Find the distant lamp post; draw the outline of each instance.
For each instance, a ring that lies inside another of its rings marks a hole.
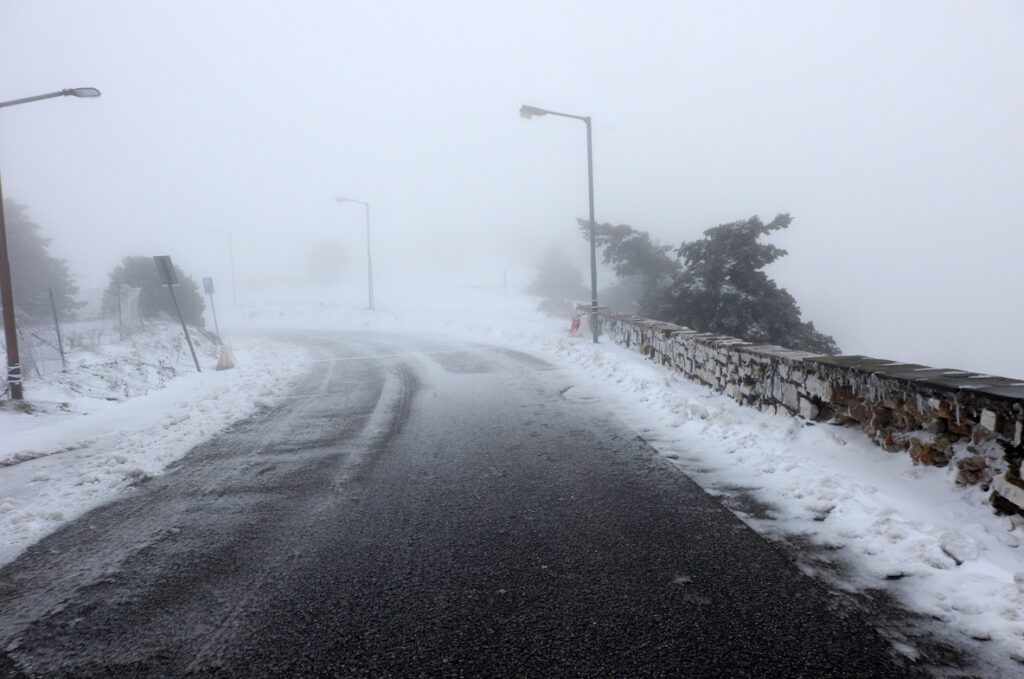
[[[336,197],[336,201],[340,203],[347,202],[362,204],[365,208],[366,230],[367,256],[368,290],[368,306],[370,310],[375,310],[374,291],[371,246],[370,215],[370,207],[368,202],[359,200],[341,197]]]
[[[594,343],[598,343],[598,300],[594,201],[593,163],[592,156],[592,126],[590,117],[558,112],[527,105],[523,105],[520,109],[520,116],[527,119],[549,115],[571,118],[583,121],[586,127],[589,201],[589,236],[590,246],[591,292],[592,297],[590,319]]]
[[[233,252],[233,239],[232,232],[224,229],[212,228],[209,231],[226,234],[228,236],[229,252],[230,265],[231,269],[232,293],[232,300],[233,306],[237,307],[236,279],[235,274],[235,262]]]
[[[7,376],[11,400],[23,400],[22,371],[18,349],[18,342],[14,309],[13,290],[3,206],[2,188],[0,188],[0,297],[5,335],[8,371]],[[71,96],[82,98],[98,97],[101,93],[95,87],[65,89],[55,92],[18,99],[0,102],[0,108],[18,105],[56,97]]]

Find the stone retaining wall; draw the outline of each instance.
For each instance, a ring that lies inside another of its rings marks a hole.
[[[1024,460],[1024,381],[857,356],[824,356],[767,345],[753,344],[729,337],[696,332],[681,326],[605,311],[600,312],[602,332],[620,344],[638,350],[656,362],[727,395],[742,404],[773,412],[783,412],[810,420],[860,426],[874,442],[889,452],[907,452],[915,463],[937,466],[958,465],[957,483],[978,483],[993,490],[992,502],[1000,511],[1024,513],[1024,483],[1021,479]]]

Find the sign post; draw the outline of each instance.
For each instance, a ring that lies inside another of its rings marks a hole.
[[[166,285],[170,293],[185,335],[186,340],[198,372],[202,371],[192,343],[178,301],[174,292],[174,286],[179,284],[177,278],[170,256],[153,256],[162,285]]]
[[[67,362],[63,344],[59,318],[58,315],[54,297],[53,288],[49,288],[49,295],[54,319],[59,350],[62,362],[62,370],[67,371]]]
[[[209,296],[212,313],[215,326],[215,332],[217,337],[218,343],[223,344],[219,331],[219,326],[216,313],[213,295],[214,295],[214,285],[212,277],[203,277],[203,282],[204,292]]]

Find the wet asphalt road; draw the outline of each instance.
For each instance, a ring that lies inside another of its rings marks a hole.
[[[91,512],[30,549],[0,572],[0,677],[808,677],[916,677],[851,606],[798,572],[790,561],[664,460],[597,403],[573,398],[572,380],[538,359],[498,348],[454,342],[358,334],[303,338],[318,354],[316,368],[281,406],[262,412],[196,449],[160,477],[137,485],[124,499]]]

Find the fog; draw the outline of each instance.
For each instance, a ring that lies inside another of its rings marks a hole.
[[[124,255],[168,254],[192,277],[213,276],[224,301],[231,275],[226,229],[232,233],[240,302],[273,288],[317,282],[331,301],[365,293],[365,229],[362,205],[334,201],[338,195],[370,202],[379,308],[407,284],[432,276],[464,285],[528,284],[535,262],[552,246],[560,248],[586,273],[589,253],[574,220],[587,214],[585,126],[568,118],[519,118],[522,103],[593,118],[596,220],[630,224],[673,246],[721,223],[789,211],[795,223],[771,240],[790,251],[769,273],[795,296],[807,318],[852,353],[1024,377],[1024,359],[1019,351],[1024,155],[1024,3],[1007,2],[513,2],[442,2],[35,0],[5,3],[0,15],[0,101],[84,85],[101,89],[100,99],[59,98],[0,110],[0,168],[5,196],[24,204],[85,288],[98,288]]]

